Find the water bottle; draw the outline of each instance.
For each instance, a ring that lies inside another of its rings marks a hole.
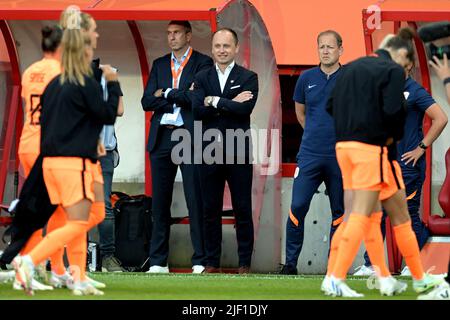
[[[97,244],[92,242],[89,242],[88,247],[88,266],[89,272],[94,272],[96,271],[97,261]]]

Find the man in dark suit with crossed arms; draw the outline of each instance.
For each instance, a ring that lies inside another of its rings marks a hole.
[[[167,31],[168,43],[173,52],[154,60],[150,76],[141,102],[144,110],[154,112],[152,116],[147,148],[150,155],[152,174],[153,195],[152,204],[153,224],[150,254],[150,266],[149,273],[169,273],[167,262],[169,250],[170,221],[171,215],[170,208],[172,200],[173,186],[178,166],[171,159],[172,148],[179,142],[171,140],[172,133],[179,128],[187,129],[193,135],[193,119],[190,94],[193,92],[190,90],[195,74],[201,70],[208,68],[213,64],[211,58],[194,50],[189,46],[192,35],[191,24],[187,21],[170,21]],[[202,203],[197,170],[192,163],[181,163],[180,167],[183,180],[184,193],[189,213],[191,239],[194,251],[192,259],[193,273],[200,273],[204,271],[205,259],[203,229]]]
[[[254,239],[251,192],[253,171],[250,139],[246,139],[243,146],[236,143],[236,137],[229,138],[225,133],[230,129],[236,133],[243,132],[250,129],[250,116],[256,102],[258,93],[258,81],[257,74],[240,66],[235,63],[235,57],[239,50],[238,37],[232,29],[222,28],[215,33],[212,40],[212,54],[216,65],[196,74],[192,101],[195,120],[202,120],[203,130],[215,129],[217,133],[214,137],[215,142],[227,147],[222,156],[217,157],[217,153],[213,157],[220,160],[213,163],[205,158],[205,150],[203,156],[203,162],[200,168],[200,176],[203,205],[205,232],[205,246],[207,257],[206,273],[220,272],[221,241],[222,237],[221,221],[225,181],[229,185],[233,209],[236,221],[236,232],[238,245],[239,267],[239,274],[249,273],[250,268]],[[233,149],[228,148],[229,143],[233,145]]]

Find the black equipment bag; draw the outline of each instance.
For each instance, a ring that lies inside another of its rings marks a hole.
[[[115,225],[115,255],[119,260],[123,268],[131,272],[147,271],[149,264],[149,255],[152,226],[152,219],[151,210],[152,198],[144,195],[131,196],[118,192],[113,192],[113,196],[120,198],[114,203]]]

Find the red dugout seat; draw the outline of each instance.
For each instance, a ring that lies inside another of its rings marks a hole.
[[[445,155],[446,171],[446,176],[438,197],[439,203],[444,213],[443,217],[436,215],[430,215],[428,222],[428,227],[432,236],[429,239],[421,251],[421,259],[425,270],[429,270],[430,273],[439,274],[447,272],[448,263],[450,255],[450,147]]]
[[[446,236],[450,236],[450,147],[446,153],[445,157],[446,171],[446,176],[438,197],[439,203],[444,213],[444,217],[437,215],[430,215],[428,222],[428,226],[430,230],[432,235]]]

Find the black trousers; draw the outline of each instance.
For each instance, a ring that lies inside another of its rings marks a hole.
[[[174,130],[164,127],[160,127],[158,141],[150,155],[153,191],[152,205],[153,225],[150,252],[150,265],[166,266],[168,258],[171,215],[170,207],[172,202],[173,188],[178,165],[173,163],[171,156],[172,149],[179,141],[171,141],[171,135]],[[198,165],[182,163],[180,167],[182,175],[184,193],[189,215],[190,225],[190,234],[193,248],[192,265],[205,265],[204,235],[201,192],[200,194],[200,187]]]
[[[252,216],[252,201],[251,196],[253,169],[252,164],[202,164],[200,172],[201,186],[203,204],[205,235],[205,246],[207,258],[207,266],[220,267],[222,232],[222,221],[223,201],[225,182],[228,182],[231,196],[233,210],[236,222],[236,233],[238,248],[239,266],[250,266],[254,242],[254,230]]]

